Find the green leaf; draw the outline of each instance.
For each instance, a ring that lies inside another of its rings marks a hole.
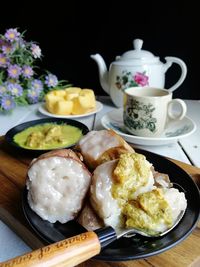
[[[15,101],[17,105],[28,105],[28,103],[26,99],[22,96],[20,97],[15,98]]]
[[[137,87],[138,85],[135,81],[131,80],[130,82],[130,86],[133,87]]]

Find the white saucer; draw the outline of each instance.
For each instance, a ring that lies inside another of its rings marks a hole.
[[[101,102],[97,101],[96,102],[96,109],[95,109],[90,112],[84,114],[76,115],[59,115],[48,112],[45,107],[45,104],[42,104],[39,108],[38,110],[44,115],[46,115],[50,117],[59,118],[63,118],[72,119],[85,117],[89,116],[98,112],[103,108],[103,104]]]
[[[164,145],[175,142],[179,139],[185,137],[189,136],[191,134],[196,130],[196,126],[194,122],[188,117],[184,117],[181,121],[171,122],[160,137],[141,137],[132,135],[129,133],[127,131],[124,127],[123,120],[123,110],[121,107],[120,109],[116,109],[109,112],[102,117],[101,122],[102,126],[107,129],[111,129],[115,131],[121,136],[128,142],[140,145],[146,145],[151,146]]]

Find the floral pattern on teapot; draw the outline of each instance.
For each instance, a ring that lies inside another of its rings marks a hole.
[[[148,86],[149,84],[149,78],[146,74],[146,71],[142,72],[137,72],[134,74],[133,75],[130,71],[124,70],[123,71],[121,76],[117,75],[116,79],[116,83],[115,84],[118,89],[124,91],[126,88],[131,87],[144,86]]]
[[[156,125],[157,119],[152,116],[153,112],[155,109],[155,108],[151,103],[147,104],[145,104],[142,102],[137,101],[133,99],[130,99],[128,104],[127,102],[127,108],[125,112],[124,113],[124,119],[125,124],[128,128],[139,129],[147,129],[152,132],[155,132],[156,130]]]

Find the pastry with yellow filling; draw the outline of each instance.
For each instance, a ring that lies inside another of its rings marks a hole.
[[[162,187],[163,186],[156,187],[157,183],[153,177],[152,166],[147,160],[145,156],[137,153],[124,153],[119,156],[119,158],[102,164],[97,167],[93,173],[92,182],[90,189],[90,201],[92,206],[101,219],[103,220],[105,225],[109,225],[115,228],[119,227],[126,228],[135,228],[143,230],[152,235],[167,230],[173,225],[181,211],[186,209],[187,203],[184,193],[174,188]]]

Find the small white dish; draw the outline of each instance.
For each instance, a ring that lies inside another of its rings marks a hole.
[[[111,129],[115,131],[121,136],[128,142],[135,144],[152,146],[165,145],[175,142],[179,139],[190,135],[196,130],[196,126],[194,122],[190,118],[186,116],[182,120],[174,122],[172,121],[165,130],[160,137],[145,137],[135,136],[128,133],[124,126],[123,121],[123,108],[119,108],[121,109],[115,109],[110,112],[109,112],[102,117],[101,122],[102,126],[107,129]]]
[[[98,112],[103,108],[103,104],[101,102],[97,101],[96,102],[96,109],[95,109],[90,112],[84,114],[74,115],[59,115],[48,112],[45,107],[45,104],[43,104],[38,108],[39,112],[50,117],[59,118],[63,118],[72,119],[85,117],[89,116]]]

